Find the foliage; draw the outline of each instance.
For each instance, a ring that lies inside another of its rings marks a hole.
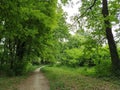
[[[89,30],[92,35],[95,35],[95,38],[99,40],[97,41],[101,41],[100,39],[104,38],[104,35],[106,35],[107,43],[108,41],[109,48],[111,59],[111,61],[114,69],[115,67],[118,68],[119,66],[119,59],[114,38],[112,31],[113,22],[114,22],[116,26],[117,25],[119,20],[118,19],[116,16],[118,12],[119,14],[119,9],[118,4],[119,4],[117,0],[111,1],[105,0],[99,1],[101,0],[94,0],[92,3],[91,1],[92,0],[88,1],[82,1],[82,7],[79,9],[83,9],[79,12],[83,13],[83,15],[81,14],[82,15],[77,18],[82,17],[84,18],[79,19],[77,19],[78,21],[81,20],[79,24],[83,23],[81,27],[81,28],[85,27]],[[82,11],[85,9],[86,9],[86,11]],[[100,7],[102,7],[102,11],[101,9]],[[85,23],[84,25],[84,21],[86,21]],[[112,4],[113,2],[114,4],[114,5]],[[117,5],[117,9],[116,7]],[[80,19],[84,19],[82,20]],[[75,18],[76,20],[76,17]]]
[[[58,63],[72,67],[80,67],[78,66],[91,67],[96,66],[96,73],[99,74],[107,75],[109,73],[106,73],[110,66],[110,59],[109,49],[106,43],[107,38],[106,40],[105,31],[106,25],[104,25],[104,20],[109,19],[111,23],[115,23],[113,24],[118,26],[119,22],[117,15],[119,14],[119,8],[120,6],[118,0],[109,0],[108,3],[109,10],[110,14],[108,18],[103,18],[102,14],[101,13],[101,1],[99,0],[95,3],[94,7],[93,7],[89,9],[85,12],[86,9],[92,5],[93,1],[94,0],[81,0],[82,4],[82,5],[79,9],[80,15],[76,15],[74,18],[78,23],[75,22],[75,24],[79,25],[78,29],[74,35],[72,35],[68,32],[71,30],[70,25],[66,21],[67,15],[62,9],[62,5],[58,4],[58,0],[46,0],[48,1],[40,0],[25,0],[17,1],[5,0],[1,0],[0,3],[0,73],[6,73],[11,76],[24,74],[29,71],[30,67],[34,64],[48,64],[53,65],[56,63]],[[61,1],[64,5],[70,1],[72,0],[61,0]],[[81,14],[84,13],[84,15]],[[119,46],[119,41],[118,44]]]
[[[45,45],[49,45],[51,36],[52,32],[56,25],[56,16],[57,1],[55,0],[52,1],[54,2],[48,1],[44,1],[46,2],[33,0],[19,1],[13,1],[7,0],[9,1],[3,0],[1,0],[0,3],[0,13],[1,11],[0,18],[0,23],[1,21],[0,28],[1,35],[0,40],[0,67],[2,68],[6,67],[8,72],[13,74],[18,75],[22,74],[27,71],[26,70],[27,65],[36,57],[44,57],[42,52],[45,50]]]
[[[112,74],[111,68],[111,64],[109,60],[105,60],[103,61],[95,67],[96,71],[96,75],[99,77],[110,77]]]
[[[66,42],[67,47],[65,48],[63,53],[64,53],[62,60],[61,59],[62,64],[64,64],[69,65],[73,67],[80,66],[86,66],[84,65],[89,66],[94,66],[95,64],[95,58],[96,58],[98,54],[97,51],[96,53],[92,53],[96,51],[95,50],[97,50],[97,42],[96,40],[92,38],[92,36],[86,32],[84,32],[78,33],[78,31],[75,35],[70,37],[68,41],[69,42]]]

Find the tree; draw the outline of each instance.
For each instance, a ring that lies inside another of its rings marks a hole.
[[[0,60],[1,66],[7,67],[7,70],[15,74],[15,75],[22,74],[22,72],[24,72],[28,63],[35,57],[42,57],[42,56],[41,52],[44,52],[45,49],[44,48],[47,44],[49,48],[48,42],[51,39],[52,31],[56,26],[57,21],[56,18],[57,0],[48,1],[38,0],[40,1],[32,0],[20,0],[22,1],[1,0],[0,2],[0,43],[3,43],[1,44],[0,45],[0,54],[1,55]],[[2,25],[1,23],[5,22]]]
[[[58,19],[57,26],[54,30],[53,33],[53,37],[52,41],[53,39],[54,52],[57,52],[55,53],[54,54],[55,58],[56,56],[56,61],[61,61],[61,60],[63,56],[63,51],[64,51],[66,47],[66,43],[68,40],[70,36],[69,30],[69,26],[66,22],[65,19],[66,21],[66,16],[65,11],[64,13],[61,7],[62,6],[58,6],[57,10],[58,16],[58,17],[57,21]]]
[[[119,5],[118,1],[117,0],[113,1],[109,0],[109,4],[107,0],[102,0],[102,5],[100,0],[93,0],[93,3],[92,0],[88,1],[82,1],[82,7],[79,9],[81,9],[81,13],[83,13],[78,17],[83,17],[84,21],[86,21],[85,25],[83,25],[83,27],[85,26],[89,31],[90,29],[90,33],[95,36],[95,38],[98,38],[98,42],[102,35],[103,39],[105,36],[108,42],[109,48],[111,59],[112,64],[113,68],[118,68],[119,66],[119,58],[115,42],[112,32],[112,26],[111,22],[113,22],[117,23],[118,20],[117,19],[116,15],[118,11],[119,7],[118,5]],[[102,7],[102,14],[100,14],[101,10],[101,5]],[[79,20],[79,18],[76,19]],[[99,37],[96,37],[97,35]],[[82,21],[81,23],[83,23]],[[105,43],[104,41],[103,43]]]
[[[102,13],[104,17],[104,23],[105,27],[106,35],[108,41],[109,49],[110,51],[112,64],[114,68],[119,68],[120,67],[119,64],[120,66],[119,58],[116,46],[112,32],[111,25],[109,18],[109,14],[108,5],[108,1],[106,0],[102,0],[102,7],[103,5],[102,9]]]

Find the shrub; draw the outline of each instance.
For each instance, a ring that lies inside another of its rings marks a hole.
[[[104,77],[102,76],[106,77],[111,76],[111,69],[112,65],[111,67],[111,62],[107,60],[103,60],[102,62],[101,60],[101,63],[97,65],[96,65],[95,69],[96,71],[96,75],[99,77]]]

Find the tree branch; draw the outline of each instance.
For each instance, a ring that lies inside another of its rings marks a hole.
[[[89,7],[88,7],[84,13],[79,17],[81,17],[90,9],[92,9],[95,5],[97,0],[94,0],[93,4]]]
[[[88,10],[93,8],[95,5],[97,0],[94,0],[93,4],[84,11],[86,12],[83,12],[83,14],[77,17],[76,16],[76,20],[73,24],[77,21],[79,22],[79,18],[80,18],[85,15],[85,14]]]

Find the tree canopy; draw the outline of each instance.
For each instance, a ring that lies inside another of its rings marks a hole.
[[[75,25],[79,26],[73,36],[70,34],[71,26],[71,25],[66,22],[67,13],[63,11],[61,4],[68,4],[69,0],[61,0],[61,3],[58,3],[58,0],[14,0],[16,1],[8,0],[1,0],[0,3],[0,72],[7,72],[13,75],[20,75],[26,73],[28,68],[27,68],[29,64],[36,64],[34,63],[43,64],[50,64],[52,65],[58,63],[58,62],[63,65],[67,65],[72,67],[87,66],[89,67],[94,66],[98,66],[103,63],[109,64],[110,60],[113,68],[119,68],[120,63],[119,59],[120,51],[118,51],[120,47],[117,48],[116,43],[119,45],[119,28],[115,30],[112,32],[114,25],[120,25],[120,0],[81,0],[81,5],[79,8],[79,15],[74,16]],[[112,35],[114,31],[116,35]],[[117,37],[116,41],[114,37]]]

